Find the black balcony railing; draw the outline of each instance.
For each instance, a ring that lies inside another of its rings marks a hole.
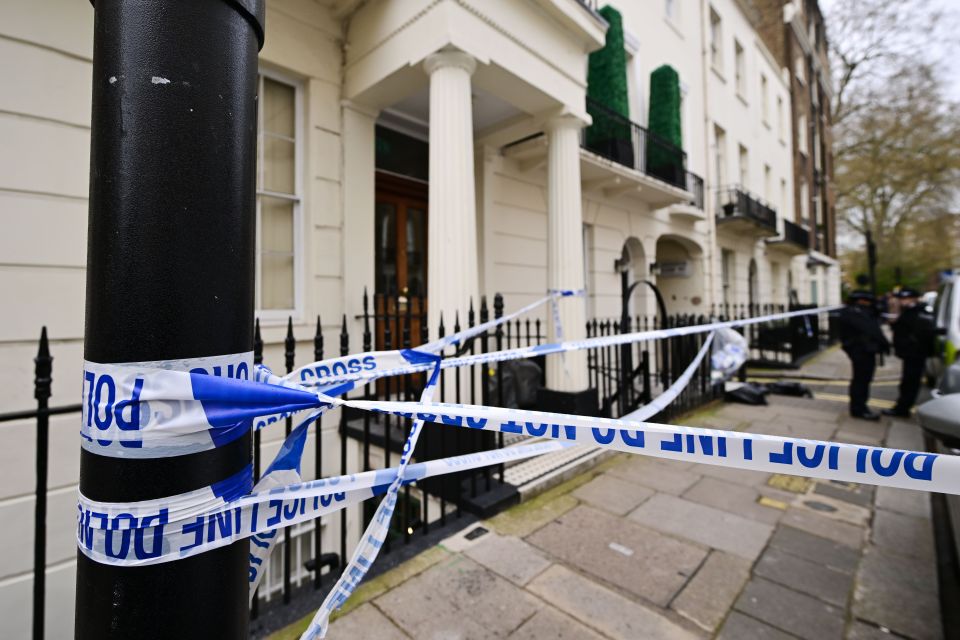
[[[587,110],[594,122],[582,131],[581,142],[583,148],[625,166],[682,189],[687,187],[686,152],[618,113],[595,101],[587,98]]]
[[[809,231],[799,225],[788,220],[784,219],[784,240],[805,248],[809,247]]]
[[[686,175],[686,183],[685,187],[687,191],[693,194],[693,198],[690,202],[690,204],[700,210],[704,210],[704,183],[703,178],[687,170]]]
[[[718,192],[718,215],[720,219],[736,217],[744,217],[772,230],[777,231],[777,218],[775,210],[758,198],[738,186],[721,188]]]

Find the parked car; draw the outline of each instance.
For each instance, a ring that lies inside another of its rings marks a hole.
[[[957,361],[957,354],[960,349],[960,274],[955,271],[952,275],[946,276],[937,293],[936,300],[933,311],[938,335],[936,352],[934,356],[927,361],[926,371],[928,384],[933,387],[945,369]]]

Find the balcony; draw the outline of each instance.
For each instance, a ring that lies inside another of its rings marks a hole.
[[[686,169],[686,152],[618,113],[595,101],[587,98],[587,110],[594,122],[581,132],[581,146],[586,150],[681,189],[687,189]]]
[[[641,199],[656,209],[669,207],[683,213],[678,214],[703,219],[703,179],[686,170],[686,152],[605,106],[588,99],[587,110],[593,121],[591,125],[581,131],[581,177],[584,194],[597,193],[610,198],[625,196]],[[515,160],[521,172],[543,170],[547,161],[546,137],[541,133],[535,133],[501,147],[504,156]]]
[[[754,195],[737,186],[723,188],[718,191],[717,222],[724,229],[736,233],[745,233],[759,237],[772,237],[778,235],[776,211]]]
[[[781,236],[767,240],[767,245],[770,249],[777,250],[791,256],[800,255],[805,253],[809,250],[810,234],[806,229],[799,225],[784,219],[783,222],[783,232]]]

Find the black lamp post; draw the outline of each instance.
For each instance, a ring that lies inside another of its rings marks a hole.
[[[95,0],[90,197],[84,359],[99,363],[122,363],[239,354],[253,351],[255,176],[258,52],[263,43],[264,0]],[[78,552],[75,636],[84,640],[111,638],[245,638],[248,634],[248,540],[182,560],[143,567],[124,567],[97,563]],[[251,461],[251,439],[249,433],[225,446],[197,453],[160,459],[129,459],[81,452],[80,489],[90,500],[128,502],[166,497],[208,486],[240,471]]]

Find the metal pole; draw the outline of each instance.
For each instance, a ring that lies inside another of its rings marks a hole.
[[[872,238],[872,234],[870,230],[865,231],[868,262],[870,292],[875,298],[877,293],[876,270],[877,261],[876,246]]]
[[[263,42],[263,0],[153,0],[147,1],[97,0],[95,6],[90,203],[86,300],[85,359],[96,363],[116,363],[245,354],[253,348],[255,205],[255,167],[258,51]],[[75,636],[81,639],[122,638],[242,638],[248,635],[248,540],[179,561],[136,568],[99,564],[78,553]],[[90,500],[129,502],[170,496],[208,486],[243,469],[251,460],[251,438],[248,434],[223,447],[176,457],[156,459],[113,458],[81,451],[80,489]]]

